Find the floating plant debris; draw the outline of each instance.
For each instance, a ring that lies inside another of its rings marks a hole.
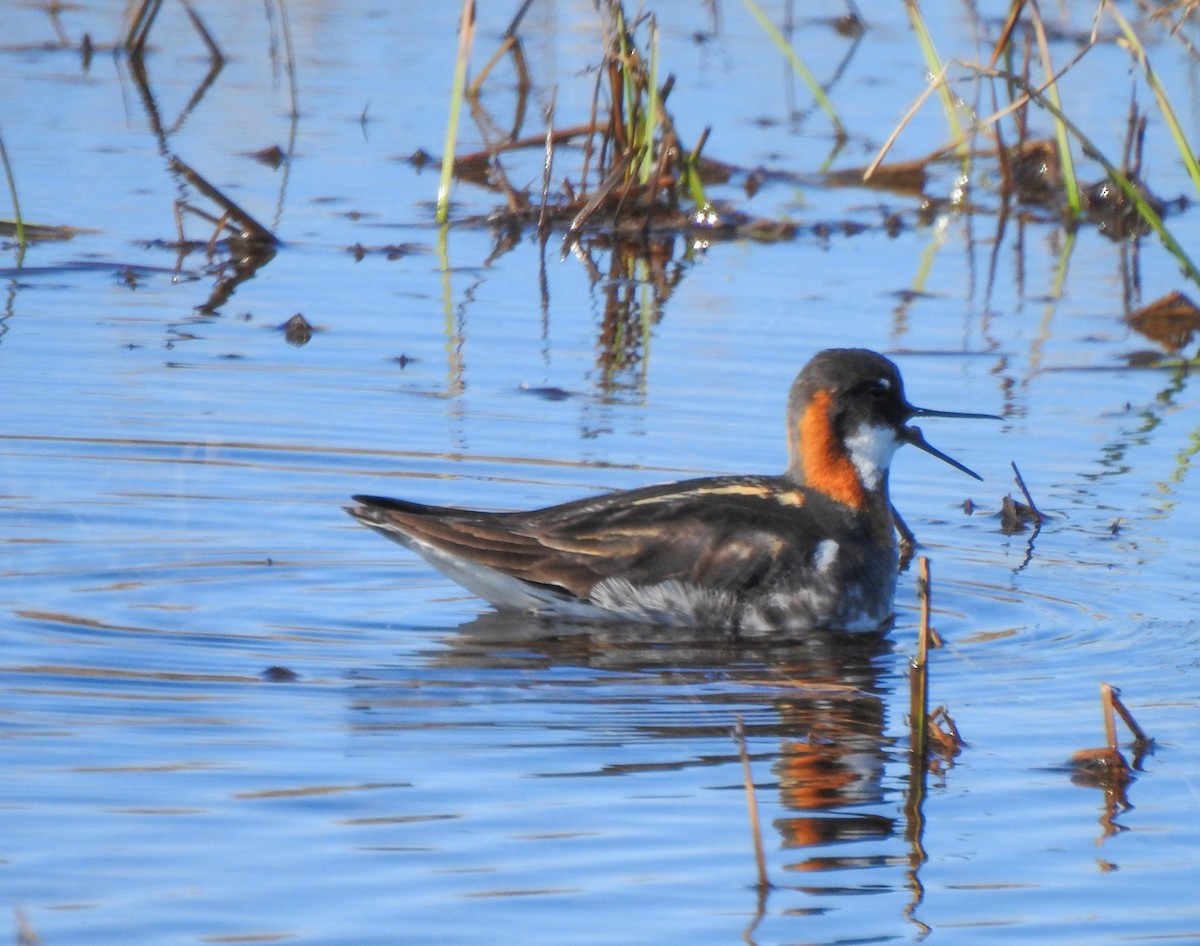
[[[284,332],[287,342],[293,346],[300,347],[308,343],[311,339],[315,329],[305,318],[302,313],[297,313],[277,328]]]
[[[1127,318],[1128,323],[1143,336],[1162,345],[1169,354],[1176,354],[1191,343],[1200,325],[1200,310],[1190,298],[1178,291],[1174,291],[1131,313]]]

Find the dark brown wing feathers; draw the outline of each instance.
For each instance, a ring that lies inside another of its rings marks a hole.
[[[778,477],[719,477],[581,500],[531,512],[491,513],[432,506],[370,496],[354,496],[361,506],[348,510],[361,521],[403,544],[405,535],[529,582],[558,587],[584,599],[598,581],[615,576],[646,585],[673,579],[719,588],[749,589],[776,569],[796,564],[781,560],[784,547],[796,549],[798,510],[807,497],[789,481]]]

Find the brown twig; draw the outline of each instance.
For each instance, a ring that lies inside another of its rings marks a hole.
[[[1119,751],[1115,727],[1114,708],[1113,701],[1115,689],[1107,683],[1100,684],[1104,720],[1106,747],[1113,752]]]
[[[944,82],[949,66],[948,62],[931,81],[909,108],[898,124],[889,135],[875,157],[863,172],[863,180],[868,181],[888,153],[903,130],[921,108],[930,95]],[[947,150],[957,146],[958,142],[953,142],[942,150]]]
[[[624,181],[625,175],[634,157],[633,152],[625,152],[620,160],[572,221],[567,233],[564,237],[564,254],[574,241],[579,231],[618,185]]]
[[[194,28],[200,36],[204,44],[208,48],[211,60],[215,64],[223,64],[225,59],[218,45],[206,27],[202,19],[187,0],[181,0],[184,9]]]
[[[738,715],[735,724],[734,735],[743,769],[743,776],[754,848],[759,890],[769,889],[771,885],[768,876],[759,813],[746,744],[743,718]]]
[[[989,61],[989,67],[994,67],[1010,40],[1026,2],[1026,0],[1014,0],[1010,9],[1009,16],[993,49],[992,55]]]
[[[170,156],[168,164],[169,168],[182,176],[206,197],[218,205],[227,216],[237,222],[244,234],[253,240],[274,244],[276,240],[269,230],[259,223],[239,206],[225,196],[222,192],[176,156]]]
[[[162,0],[143,0],[136,12],[125,40],[125,49],[131,56],[140,58],[144,52],[145,43],[150,29],[162,5]]]
[[[538,222],[538,232],[544,244],[548,231],[547,209],[549,201],[549,192],[553,169],[555,142],[554,122],[556,103],[556,93],[552,92],[550,101],[546,110],[546,121],[545,150]]]
[[[1118,689],[1106,683],[1101,683],[1102,697],[1108,706],[1115,710],[1120,716],[1133,735],[1136,743],[1140,747],[1148,745],[1154,740],[1146,734],[1120,699]]]
[[[931,581],[929,560],[923,556],[918,559],[918,594],[921,605],[921,618],[920,633],[918,645],[918,661],[923,666],[926,660],[927,650],[941,648],[944,643],[937,631],[931,626]]]

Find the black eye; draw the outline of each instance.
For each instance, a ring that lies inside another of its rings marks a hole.
[[[884,379],[877,379],[867,383],[865,391],[866,394],[873,402],[880,403],[888,399],[891,392],[890,384]]]

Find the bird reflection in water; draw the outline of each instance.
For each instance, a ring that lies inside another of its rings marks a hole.
[[[482,614],[445,639],[446,649],[429,654],[434,666],[496,671],[577,667],[606,672],[605,683],[615,682],[608,674],[635,674],[640,698],[625,685],[620,690],[620,713],[634,724],[639,737],[667,741],[722,736],[732,729],[735,715],[743,715],[748,739],[757,744],[755,768],[761,765],[764,738],[777,739],[772,770],[785,815],[773,821],[784,849],[822,849],[786,869],[810,871],[891,864],[879,847],[872,854],[839,856],[828,853],[829,845],[892,838],[897,832],[896,820],[878,811],[885,800],[883,775],[895,741],[885,733],[887,694],[879,678],[892,661],[892,644],[886,633],[814,632],[776,641],[725,633],[638,625],[582,623],[501,612]],[[653,763],[656,770],[713,764],[713,755],[700,756],[689,742],[687,757]],[[599,713],[594,691],[580,693],[591,714]],[[605,766],[604,774],[635,771],[638,764]],[[723,760],[732,764],[737,758],[732,739]],[[555,682],[555,701],[563,702],[562,680]]]

